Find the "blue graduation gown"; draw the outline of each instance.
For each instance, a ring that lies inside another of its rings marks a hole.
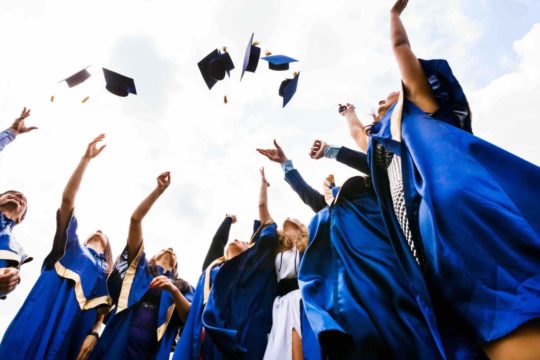
[[[350,178],[341,188],[333,188],[335,198],[331,206],[318,211],[309,226],[309,244],[300,267],[299,278],[307,316],[324,352],[329,358],[356,359],[386,359],[390,358],[413,359],[432,359],[445,358],[443,347],[432,335],[396,258],[387,236],[377,200],[363,177]]]
[[[202,357],[204,359],[213,359],[213,353],[218,351],[213,344],[210,337],[206,336],[203,343],[202,330],[203,332],[202,316],[205,305],[204,292],[205,294],[205,280],[208,272],[211,278],[209,285],[212,286],[216,276],[222,264],[217,264],[201,274],[195,292],[189,313],[181,336],[174,353],[173,360],[185,359],[188,360],[198,360]]]
[[[420,302],[428,303],[429,291],[442,328],[451,329],[454,335],[464,334],[476,345],[493,341],[504,336],[526,322],[540,317],[540,215],[537,202],[540,197],[540,168],[471,134],[470,119],[467,109],[465,96],[445,60],[421,61],[440,107],[431,117],[406,99],[402,107],[400,143],[393,136],[391,116],[397,106],[392,107],[380,122],[373,129],[368,155],[375,187],[394,248]],[[384,170],[376,166],[374,146],[378,142],[401,157],[406,206],[410,226],[422,245],[424,275],[413,260],[394,213],[387,177]],[[432,318],[432,314],[426,313],[427,318]]]
[[[66,229],[58,229],[57,236],[63,237],[58,244],[64,246],[63,256],[57,261],[51,263],[49,256],[44,263],[41,274],[24,303],[7,330],[0,346],[0,359],[34,358],[39,359],[72,359],[76,357],[85,338],[91,330],[97,315],[96,307],[110,305],[111,301],[106,288],[106,264],[103,256],[84,246],[79,241],[77,235],[77,219],[72,216]]]
[[[144,245],[141,246],[136,256],[128,265],[126,247],[115,263],[115,268],[107,280],[107,285],[115,306],[108,319],[105,330],[91,355],[91,359],[123,359],[126,355],[130,328],[134,313],[134,307],[143,297],[149,289],[150,284],[154,277],[150,271],[149,264],[144,251]],[[152,359],[164,360],[169,358],[172,347],[182,325],[176,317],[174,299],[168,291],[161,291],[157,320],[156,336],[158,343],[156,351]],[[190,285],[189,289],[182,290],[182,293],[190,303],[193,298],[193,289]]]
[[[241,254],[223,264],[216,276],[202,315],[202,322],[207,336],[211,338],[212,342],[215,347],[211,359],[262,359],[266,348],[267,337],[272,325],[272,308],[276,293],[277,284],[274,267],[275,252],[279,243],[276,224],[262,225],[252,239],[252,246]]]
[[[13,267],[19,268],[24,264],[33,260],[33,258],[28,256],[24,251],[21,245],[16,240],[12,233],[12,231],[16,223],[12,220],[8,218],[0,211],[0,268]],[[0,298],[2,295],[0,292]]]

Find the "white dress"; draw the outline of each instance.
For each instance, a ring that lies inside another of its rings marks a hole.
[[[296,289],[283,296],[277,296],[273,304],[273,308],[272,317],[273,323],[264,357],[264,360],[288,360],[292,359],[292,333],[294,329],[301,338],[301,318],[300,314],[301,296],[300,290]],[[300,253],[294,248],[278,253],[275,260],[275,266],[278,283],[281,279],[295,278],[298,276],[299,261]]]

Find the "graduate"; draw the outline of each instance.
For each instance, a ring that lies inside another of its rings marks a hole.
[[[309,245],[302,260],[298,277],[300,282],[306,313],[323,351],[324,356],[330,359],[438,359],[446,357],[443,349],[433,338],[399,265],[387,236],[380,210],[369,179],[364,176],[356,176],[347,180],[341,188],[335,187],[332,180],[327,180],[324,195],[309,186],[279,145],[274,141],[275,148],[262,150],[263,155],[282,165],[287,183],[316,214],[309,225]],[[311,158],[318,159],[325,155],[349,165],[358,170],[368,170],[366,155],[343,147],[331,146],[317,139],[310,150]]]
[[[255,231],[249,243],[236,240],[230,243],[226,250],[226,255],[221,267],[215,276],[212,287],[205,286],[205,292],[208,296],[202,316],[205,336],[204,351],[202,355],[204,359],[234,359],[259,360],[263,358],[272,324],[272,306],[277,293],[277,284],[274,265],[276,251],[279,245],[279,237],[276,225],[267,212],[263,210],[266,206],[266,190],[268,184],[261,168],[261,185],[259,201],[259,216],[260,220],[255,222]],[[182,354],[176,352],[175,359],[181,358]],[[206,282],[211,280],[207,269]],[[206,343],[207,337],[212,340]]]
[[[472,135],[470,109],[464,93],[446,60],[419,60],[413,52],[400,16],[407,4],[407,0],[398,0],[390,12],[391,45],[401,73],[402,89],[381,100],[372,126],[364,127],[350,106],[339,109],[347,118],[351,134],[360,147],[367,150],[374,185],[393,246],[426,316],[435,325],[435,317],[448,340],[461,336],[470,340],[473,345],[481,346],[490,359],[533,359],[540,354],[540,243],[540,213],[538,209],[540,168]]]
[[[189,313],[180,339],[176,347],[173,359],[191,359],[195,360],[212,358],[211,353],[213,346],[210,337],[205,336],[205,332],[202,323],[202,315],[208,296],[216,275],[226,259],[230,259],[237,244],[233,243],[224,251],[228,241],[231,225],[236,223],[237,219],[235,215],[226,215],[215,234],[208,249],[202,268],[202,273],[199,279],[193,298]]]
[[[7,359],[76,359],[85,359],[95,344],[111,301],[107,293],[106,278],[112,266],[112,254],[108,238],[99,230],[92,234],[82,244],[78,238],[77,231],[78,223],[74,214],[75,200],[86,169],[92,159],[99,155],[106,146],[96,147],[106,137],[103,133],[91,142],[65,187],[60,207],[57,213],[57,223],[52,250],[44,260],[40,276],[24,303],[5,333],[0,346],[0,359]]]
[[[27,209],[27,203],[26,198],[20,191],[10,190],[0,194],[0,299],[5,299],[7,294],[13,291],[20,282],[20,276],[19,272],[20,266],[32,260],[32,258],[25,254],[23,249],[13,236],[12,231],[15,225],[20,223],[24,219]],[[30,109],[24,108],[18,118],[16,118],[10,128],[0,132],[0,152],[19,135],[29,132],[38,128],[33,126],[29,127],[25,125],[25,120],[30,114]]]
[[[91,355],[91,359],[168,359],[176,338],[188,314],[193,293],[192,287],[178,276],[177,256],[172,248],[163,249],[148,260],[144,250],[142,227],[142,221],[157,200],[170,185],[171,177],[169,171],[158,175],[156,188],[140,203],[131,216],[127,244],[124,250],[115,263],[114,268],[107,281],[107,286],[114,303],[114,308],[109,315],[106,328],[95,349]]]

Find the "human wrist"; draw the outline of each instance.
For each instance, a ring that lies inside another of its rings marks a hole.
[[[337,158],[337,156],[341,148],[330,144],[326,144],[323,154],[324,154],[324,157],[328,158],[333,159]]]
[[[281,166],[285,174],[286,174],[290,171],[294,169],[293,161],[288,159],[282,163],[281,162]]]

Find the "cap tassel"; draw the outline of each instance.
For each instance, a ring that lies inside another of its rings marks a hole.
[[[55,97],[53,94],[50,98],[50,102],[54,102],[55,98]]]
[[[228,100],[227,95],[224,95],[224,100],[223,98],[224,104],[226,104],[228,103]]]
[[[254,46],[256,46],[260,45],[260,41],[255,41],[251,44]]]
[[[227,52],[227,48],[225,45],[223,48],[222,46],[222,51],[225,52]]]
[[[86,96],[86,97],[82,99],[81,103],[83,104],[87,102],[89,100],[90,96]]]

